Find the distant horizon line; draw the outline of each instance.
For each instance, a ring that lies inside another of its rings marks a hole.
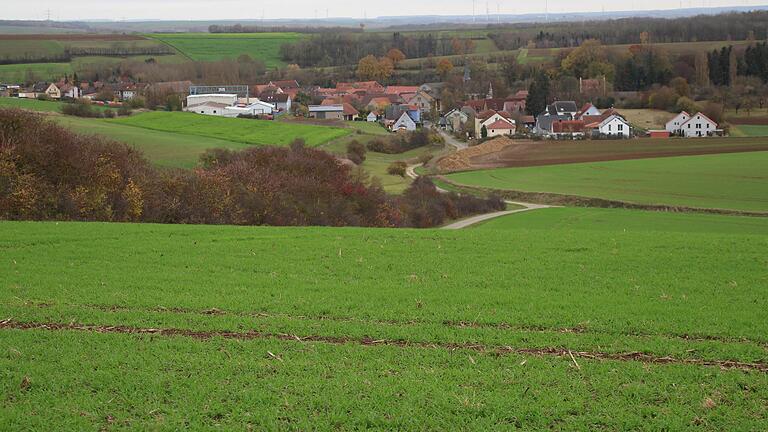
[[[371,17],[336,16],[309,18],[223,18],[201,19],[167,18],[128,18],[124,19],[104,18],[95,18],[71,20],[35,19],[13,18],[0,19],[0,22],[27,22],[44,23],[48,22],[69,24],[74,23],[128,23],[201,22],[264,23],[268,22],[273,23],[319,23],[337,21],[348,21],[357,23],[363,21],[391,20],[426,19],[446,19],[476,20],[475,24],[479,25],[488,24],[498,24],[498,22],[490,23],[488,18],[501,19],[528,17],[554,17],[567,15],[572,16],[592,16],[631,15],[640,17],[644,14],[667,12],[675,12],[679,13],[701,11],[708,11],[720,13],[768,10],[768,4],[763,5],[699,7],[680,7],[645,9],[629,10],[574,11],[560,12],[545,11],[514,14],[504,13],[450,14],[430,14],[394,15]],[[502,25],[510,22],[501,22]]]

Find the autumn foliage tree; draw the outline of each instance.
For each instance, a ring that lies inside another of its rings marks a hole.
[[[444,59],[439,60],[436,67],[437,72],[440,77],[444,79],[454,68],[453,63],[448,59],[442,58]]]
[[[357,75],[360,80],[385,81],[391,76],[394,70],[394,66],[391,60],[387,57],[377,58],[373,55],[369,55],[360,60],[356,71]]]
[[[387,52],[386,57],[387,58],[391,61],[394,66],[397,67],[398,63],[399,63],[407,58],[406,57],[404,53],[400,50],[396,48],[392,48]]]

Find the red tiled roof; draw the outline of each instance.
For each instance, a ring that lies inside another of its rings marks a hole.
[[[411,93],[416,94],[419,90],[419,86],[388,86],[385,91],[386,94],[395,94],[400,95],[406,93]]]
[[[514,126],[508,122],[503,120],[497,120],[497,121],[488,126],[485,127],[488,129],[497,129],[510,130],[515,128],[515,126]]]
[[[346,115],[358,115],[359,111],[353,107],[353,106],[348,103],[344,103],[343,106],[344,107],[343,114]]]
[[[584,121],[578,120],[567,120],[563,121],[557,121],[552,123],[552,131],[555,133],[567,133],[582,132],[585,127]]]

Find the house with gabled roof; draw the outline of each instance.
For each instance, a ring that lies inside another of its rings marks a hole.
[[[481,137],[483,128],[489,129],[490,126],[495,124],[499,121],[505,122],[511,127],[505,131],[505,134],[514,134],[516,130],[516,122],[512,119],[510,114],[504,111],[487,110],[477,114],[475,118],[475,137]],[[495,129],[502,130],[497,124]]]
[[[682,135],[687,138],[696,137],[707,137],[722,134],[722,130],[718,130],[718,124],[701,112],[698,112],[685,122],[681,126]]]
[[[682,135],[682,125],[688,121],[691,117],[691,115],[685,111],[683,111],[678,114],[672,119],[665,124],[665,130],[669,132],[674,135]]]
[[[596,129],[601,136],[612,138],[629,138],[631,135],[631,126],[624,118],[615,114],[608,117],[601,122],[599,124]]]
[[[391,128],[392,132],[409,131],[413,131],[417,129],[417,124],[408,112],[403,112],[397,120],[393,124]]]
[[[579,110],[574,117],[576,119],[580,119],[584,116],[598,116],[602,114],[600,110],[591,103],[585,103]]]
[[[429,113],[432,109],[436,109],[436,99],[426,92],[420,90],[420,91],[406,101],[410,105],[414,105],[419,108],[422,113]]]

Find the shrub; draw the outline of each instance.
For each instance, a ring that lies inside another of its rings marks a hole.
[[[366,147],[362,144],[356,140],[352,140],[347,146],[347,158],[353,162],[357,165],[361,165],[365,161],[366,157]]]
[[[391,175],[405,177],[407,168],[407,163],[403,161],[395,161],[390,164],[387,168],[387,173]]]
[[[79,102],[63,104],[61,110],[63,114],[72,116],[93,118],[94,117],[101,117],[101,113],[94,109],[90,104],[86,102],[82,102],[78,101]]]
[[[124,116],[122,117],[129,116],[130,116],[132,111],[131,110],[127,105],[123,105],[118,109],[117,114],[119,116]]]
[[[105,111],[104,109],[103,116],[105,118],[115,118],[116,116],[114,111],[110,109],[106,109]]]
[[[425,165],[426,164],[434,158],[434,154],[428,152],[422,154],[417,158],[418,162]]]
[[[394,135],[384,138],[377,138],[369,142],[367,146],[368,150],[379,153],[392,154],[399,154],[410,150],[428,145],[432,142],[432,133],[425,128],[405,134],[400,134]]]
[[[448,220],[457,219],[476,214],[500,211],[506,208],[504,201],[495,196],[484,199],[468,195],[460,195],[453,193],[440,193],[430,179],[421,177],[414,181],[398,200],[401,212],[405,217],[404,226],[423,228],[443,225]]]

